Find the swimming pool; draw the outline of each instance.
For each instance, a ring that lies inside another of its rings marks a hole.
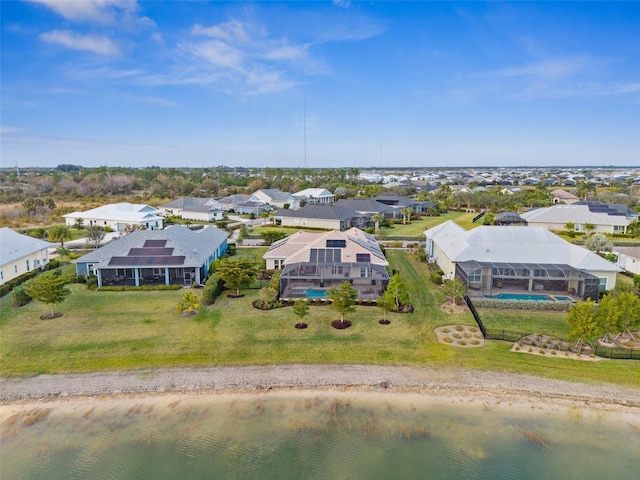
[[[322,289],[314,289],[298,288],[294,288],[289,292],[293,295],[304,295],[309,298],[322,298],[326,297],[326,290]]]
[[[559,296],[555,295],[554,298],[555,300],[560,301],[572,302],[574,301],[573,298],[566,296]]]
[[[306,296],[310,298],[321,298],[326,297],[326,290],[312,289],[308,289],[306,292]]]

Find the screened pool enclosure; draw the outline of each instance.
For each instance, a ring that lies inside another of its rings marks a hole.
[[[466,261],[456,264],[455,275],[467,286],[470,296],[488,296],[497,294],[503,291],[540,293],[545,292],[562,293],[583,299],[591,298],[597,301],[600,288],[600,279],[586,271],[580,270],[565,264],[509,263]]]

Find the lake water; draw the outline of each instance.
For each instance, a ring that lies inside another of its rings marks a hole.
[[[233,479],[527,479],[636,479],[640,470],[640,418],[634,412],[600,411],[546,404],[513,404],[508,401],[447,397],[429,397],[413,393],[311,392],[275,392],[260,394],[202,394],[58,401],[36,405],[7,405],[0,407],[0,478],[5,479],[183,479],[206,478]]]

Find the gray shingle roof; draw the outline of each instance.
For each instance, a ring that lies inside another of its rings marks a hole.
[[[138,230],[113,241],[98,249],[72,262],[75,263],[95,263],[105,267],[113,256],[126,256],[132,248],[142,248],[146,240],[167,240],[166,247],[174,249],[173,256],[185,256],[184,267],[200,267],[224,242],[228,236],[228,233],[213,226],[207,226],[200,230],[192,230],[180,225],[175,225],[162,230]]]
[[[338,220],[345,220],[363,216],[356,211],[336,205],[314,204],[306,204],[305,206],[297,210],[284,209],[278,210],[275,217],[308,218]]]
[[[393,212],[393,208],[374,199],[367,198],[365,199],[342,199],[337,201],[335,205],[338,206],[359,212],[366,212],[389,213]]]

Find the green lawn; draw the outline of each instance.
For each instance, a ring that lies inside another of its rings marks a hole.
[[[350,329],[334,330],[328,323],[339,316],[327,306],[311,307],[305,331],[293,328],[297,320],[291,308],[263,311],[254,309],[250,302],[258,297],[258,290],[247,290],[244,299],[229,299],[223,294],[213,306],[205,307],[195,317],[185,317],[175,312],[182,291],[120,292],[89,291],[82,285],[70,285],[73,292],[64,303],[55,308],[65,316],[44,322],[38,318],[48,308],[35,302],[20,308],[11,307],[11,295],[0,298],[0,376],[180,366],[203,366],[293,363],[347,363],[448,366],[534,374],[548,377],[589,382],[611,382],[640,388],[639,362],[621,361],[581,362],[572,360],[510,353],[508,343],[491,341],[481,348],[458,348],[438,343],[433,332],[435,326],[453,324],[474,324],[470,313],[448,314],[438,308],[444,301],[441,290],[427,282],[428,266],[404,251],[392,250],[387,253],[392,267],[400,272],[406,283],[416,310],[414,314],[390,314],[391,325],[384,326],[377,323],[383,313],[375,307],[358,307]],[[243,253],[257,257],[262,249],[241,249]]]
[[[452,220],[468,230],[481,225],[481,222],[474,224],[471,220],[478,214],[474,213],[458,212],[451,211],[436,217],[419,217],[407,225],[397,224],[386,230],[388,237],[401,236],[418,236],[422,237],[425,230],[441,224],[448,220]]]

